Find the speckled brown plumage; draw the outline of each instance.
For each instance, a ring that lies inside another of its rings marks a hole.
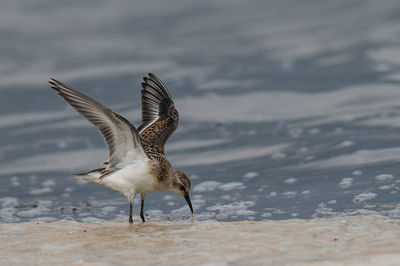
[[[173,176],[173,171],[171,165],[169,161],[166,157],[165,155],[158,153],[148,153],[148,155],[151,159],[153,163],[153,174],[155,178],[156,183],[161,183],[165,185],[169,185],[168,182],[171,182],[170,176]]]
[[[140,137],[144,150],[148,153],[160,153],[164,154],[164,145],[169,136],[172,134],[173,121],[170,121],[173,119],[168,119],[161,121],[157,121],[152,124],[144,130],[140,132]]]
[[[175,131],[178,126],[179,120],[179,114],[175,108],[173,100],[171,98],[170,94],[164,84],[153,74],[149,74],[149,78],[145,77],[142,86],[142,125],[140,125],[138,129],[143,147],[148,153],[160,153],[164,154],[164,147],[165,143],[171,134]]]
[[[130,205],[129,222],[133,222],[132,215],[133,199],[137,193],[141,193],[141,209],[140,216],[143,222],[145,221],[143,211],[145,193],[156,190],[173,191],[183,196],[188,204],[193,215],[193,210],[189,196],[190,180],[183,172],[173,169],[164,152],[164,145],[171,134],[177,129],[179,121],[179,115],[169,92],[163,83],[153,74],[149,73],[142,84],[142,124],[136,129],[127,119],[96,101],[69,86],[54,79],[50,79],[51,88],[55,90],[77,111],[81,114],[97,128],[103,136],[109,151],[109,159],[102,163],[105,167],[96,169],[76,176],[88,181],[104,185],[121,192],[128,198]]]
[[[170,181],[168,177],[171,173],[172,169],[170,164],[164,153],[164,145],[171,134],[175,131],[178,126],[179,120],[179,115],[175,107],[170,94],[164,84],[153,74],[149,74],[149,78],[145,77],[142,86],[142,125],[138,128],[142,146],[146,153],[155,163],[154,174],[158,182],[166,182]]]

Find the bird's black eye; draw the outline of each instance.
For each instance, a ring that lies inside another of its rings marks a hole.
[[[185,191],[185,187],[181,185],[180,188],[181,191]]]

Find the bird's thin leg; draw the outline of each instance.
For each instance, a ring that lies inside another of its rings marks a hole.
[[[130,208],[129,217],[129,223],[133,223],[132,215],[133,209],[134,196],[130,196],[129,199]]]
[[[134,203],[130,202],[130,207],[129,222],[132,223],[133,223],[132,214],[133,204]]]
[[[140,216],[142,220],[142,222],[145,222],[144,213],[143,214],[144,209],[144,205],[145,193],[142,193],[141,196],[141,207]]]

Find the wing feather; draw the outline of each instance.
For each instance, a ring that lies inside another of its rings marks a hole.
[[[138,129],[145,149],[151,146],[151,147],[155,146],[157,148],[157,152],[164,152],[164,147],[165,143],[171,134],[175,131],[178,126],[179,120],[179,114],[175,108],[174,103],[168,90],[158,77],[149,72],[148,77],[144,77],[144,81],[142,84],[142,124]]]
[[[144,160],[146,155],[141,144],[139,135],[137,130],[130,122],[120,115],[80,92],[65,84],[54,79],[50,79],[51,88],[57,91],[60,96],[64,98],[66,102],[70,104],[75,110],[81,114],[97,128],[103,136],[109,151],[109,158],[106,163],[107,169],[115,167],[121,167],[122,165],[139,159]]]

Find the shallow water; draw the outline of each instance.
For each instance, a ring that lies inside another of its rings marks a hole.
[[[192,177],[192,200],[198,220],[216,219],[220,221],[304,218],[376,213],[399,219],[400,176],[397,164],[400,160],[400,92],[399,88],[400,74],[400,4],[396,1],[337,1],[330,3],[318,1],[284,1],[203,1],[189,4],[185,1],[149,1],[141,3],[120,0],[110,3],[94,1],[64,3],[46,0],[31,2],[6,0],[0,11],[0,176],[0,222],[69,219],[83,221],[127,219],[128,203],[119,193],[98,185],[85,183],[73,178],[73,174],[96,168],[108,156],[103,141],[95,129],[48,88],[47,78],[54,77],[79,89],[128,118],[138,127],[140,123],[140,81],[147,72],[154,72],[164,81],[174,97],[180,116],[180,126],[167,143],[166,151],[173,165]],[[189,217],[189,211],[182,198],[172,193],[156,192],[147,194],[145,209],[148,220],[177,220]]]

